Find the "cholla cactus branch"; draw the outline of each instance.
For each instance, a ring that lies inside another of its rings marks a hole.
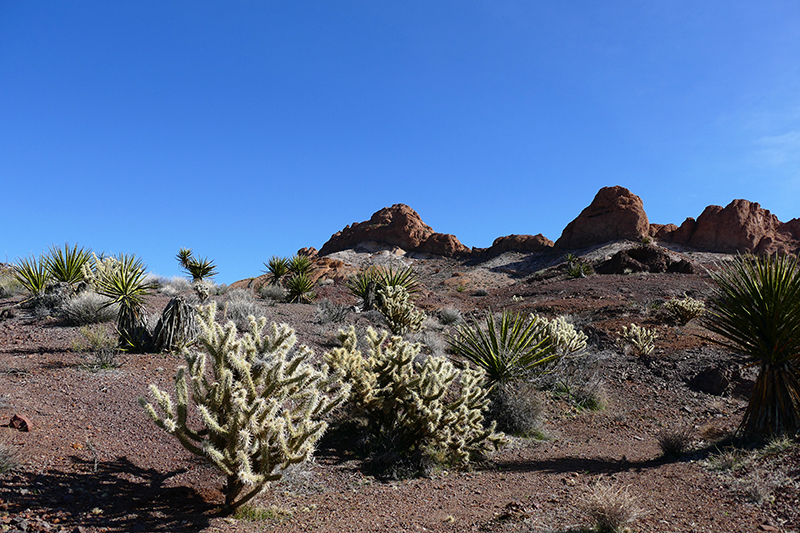
[[[655,345],[655,341],[658,337],[655,331],[637,325],[632,323],[629,327],[623,326],[620,335],[622,342],[632,346],[639,355],[646,356],[653,352]]]
[[[158,409],[142,398],[141,404],[157,425],[176,437],[188,450],[207,459],[227,476],[225,510],[231,512],[261,492],[268,483],[279,479],[286,468],[309,458],[326,427],[323,418],[348,395],[349,387],[340,385],[340,376],[330,375],[326,366],[318,371],[308,363],[312,351],[303,347],[295,351],[296,337],[287,325],[272,325],[272,335],[261,336],[267,320],[251,320],[251,331],[240,338],[232,321],[223,326],[215,322],[216,306],[212,304],[198,309],[201,351],[184,350],[186,366],[180,368],[176,376],[176,409],[169,394],[152,385],[150,389]],[[202,426],[198,429],[188,427],[187,412],[192,405],[197,412]]]
[[[402,335],[410,331],[416,331],[420,329],[426,317],[425,313],[417,309],[410,299],[410,295],[406,288],[401,285],[390,286],[378,290],[379,302],[379,310],[385,318],[392,332],[397,335]]]

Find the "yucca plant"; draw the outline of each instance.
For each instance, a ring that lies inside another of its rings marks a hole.
[[[213,277],[218,273],[217,268],[213,261],[206,258],[199,259],[194,257],[191,249],[185,248],[181,248],[176,256],[181,266],[188,274],[192,276],[193,283],[201,282],[209,277]]]
[[[51,278],[44,258],[38,258],[31,254],[28,258],[19,258],[14,266],[14,275],[18,282],[35,297],[43,295]]]
[[[84,277],[83,268],[89,261],[91,257],[91,251],[83,247],[79,248],[76,243],[71,249],[66,242],[63,248],[51,246],[49,253],[43,260],[52,278],[59,282],[67,283],[73,285],[83,281]]]
[[[268,275],[270,284],[277,285],[281,280],[288,273],[289,261],[287,258],[273,255],[268,262],[264,264],[267,270],[263,271]]]
[[[528,319],[515,313],[504,311],[498,325],[491,311],[486,313],[486,324],[485,328],[473,320],[471,326],[459,326],[455,335],[450,336],[448,340],[451,350],[458,356],[462,357],[484,371],[486,375],[487,383],[492,386],[503,385],[522,379],[538,369],[544,370],[547,364],[559,358],[560,354],[555,351],[547,333],[547,323],[532,317]]]
[[[294,255],[288,262],[287,267],[288,271],[294,275],[309,274],[312,266],[312,261],[308,256],[302,255]]]
[[[419,283],[417,274],[411,266],[395,270],[393,267],[385,268],[372,267],[356,274],[347,281],[346,286],[350,293],[361,301],[361,306],[363,311],[371,310],[375,307],[380,307],[380,292],[388,287],[403,287],[410,296],[419,290]]]
[[[313,290],[314,282],[309,278],[307,274],[296,274],[291,276],[286,283],[286,288],[288,292],[287,299],[288,303],[311,303],[316,299],[316,295]]]
[[[740,256],[723,265],[710,275],[718,285],[709,303],[705,323],[708,329],[722,337],[710,340],[749,357],[753,365],[759,365],[759,372],[752,395],[739,428],[739,434],[751,437],[794,433],[800,430],[800,271],[797,257],[760,257]]]
[[[151,336],[147,328],[147,320],[145,314],[145,298],[156,286],[146,280],[146,267],[142,260],[132,255],[121,254],[114,262],[112,267],[104,271],[101,276],[95,281],[96,291],[100,294],[109,297],[112,301],[106,305],[118,304],[117,328],[121,347],[129,351],[141,353],[149,349],[151,342]]]

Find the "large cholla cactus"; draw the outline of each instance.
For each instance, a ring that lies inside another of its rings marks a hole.
[[[222,326],[215,321],[216,305],[212,303],[199,309],[200,336],[199,341],[204,351],[184,351],[186,366],[179,368],[175,378],[177,406],[169,394],[151,385],[150,390],[158,409],[143,399],[139,401],[157,425],[177,438],[186,449],[209,460],[227,476],[225,508],[231,512],[261,492],[268,483],[280,478],[285,468],[308,459],[327,426],[322,418],[346,397],[350,387],[335,386],[342,381],[340,376],[328,376],[327,367],[318,372],[306,361],[314,353],[304,345],[295,351],[296,337],[290,326],[273,324],[271,334],[261,336],[267,320],[263,317],[257,321],[251,316],[251,331],[238,338],[233,322]],[[202,425],[200,429],[189,428],[187,420],[191,399]]]
[[[378,290],[379,310],[385,318],[392,332],[397,335],[402,335],[410,331],[416,331],[420,329],[426,317],[425,313],[418,310],[410,299],[410,295],[407,289],[400,285],[395,286],[387,286]]]
[[[483,412],[488,405],[487,390],[482,387],[483,376],[480,372],[468,369],[459,372],[445,357],[431,357],[420,363],[416,359],[421,347],[417,344],[411,344],[396,336],[387,341],[388,333],[378,334],[370,328],[367,333],[369,355],[365,357],[358,348],[355,330],[352,326],[347,333],[342,333],[343,347],[324,354],[329,365],[344,375],[344,381],[352,385],[351,400],[358,414],[365,417],[371,437],[379,447],[390,448],[400,455],[434,451],[448,463],[463,464],[491,448],[496,449],[504,440],[502,435],[495,432],[495,423],[485,428]]]

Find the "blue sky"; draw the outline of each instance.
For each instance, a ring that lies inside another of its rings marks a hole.
[[[257,275],[270,255],[290,255],[303,246],[319,247],[335,232],[393,203],[410,204],[435,231],[455,234],[467,246],[488,247],[498,235],[543,233],[554,241],[603,186],[624,185],[642,198],[651,222],[678,223],[712,204],[725,205],[737,197],[756,201],[785,221],[800,216],[800,5],[795,1],[429,1],[297,1],[287,2],[105,2],[0,2],[0,175],[2,183],[0,262],[45,250],[52,244],[78,243],[100,251],[137,253],[158,275],[179,275],[175,252],[185,246],[218,262],[220,283]]]

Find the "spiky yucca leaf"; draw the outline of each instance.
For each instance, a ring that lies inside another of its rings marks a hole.
[[[191,258],[186,268],[192,277],[194,282],[201,282],[205,280],[205,278],[217,276],[217,268],[213,261],[207,258],[199,259]]]
[[[286,281],[286,288],[288,292],[287,299],[288,303],[311,303],[316,299],[316,295],[313,290],[314,282],[309,278],[307,274],[295,274]]]
[[[180,248],[178,254],[176,254],[176,258],[182,267],[184,268],[188,267],[189,262],[193,254],[193,250],[189,248]]]
[[[503,385],[523,378],[538,369],[544,370],[547,364],[556,360],[561,355],[554,348],[547,334],[547,324],[533,317],[529,320],[522,316],[504,310],[498,325],[491,312],[486,312],[486,327],[484,328],[474,320],[471,326],[459,326],[455,335],[449,337],[448,342],[453,352],[469,361],[486,373],[487,382],[491,385]]]
[[[40,258],[30,255],[28,258],[19,258],[14,266],[14,276],[25,289],[35,296],[40,296],[44,293],[51,278],[44,258]]]
[[[264,264],[267,269],[265,272],[269,276],[271,285],[278,284],[283,277],[288,273],[289,261],[287,258],[272,255],[268,262]]]
[[[44,257],[44,261],[51,276],[57,281],[66,283],[73,285],[83,281],[84,277],[83,268],[91,258],[91,251],[83,247],[79,248],[76,243],[71,249],[66,242],[63,249],[52,245],[48,255]]]
[[[796,257],[761,257],[739,256],[710,274],[718,285],[708,307],[705,324],[708,329],[722,337],[711,340],[749,357],[761,369],[739,430],[741,434],[755,437],[785,433],[792,434],[800,429],[800,271]]]
[[[289,272],[296,275],[305,274],[309,274],[312,266],[312,261],[308,256],[302,255],[294,255],[289,261],[287,267]]]

